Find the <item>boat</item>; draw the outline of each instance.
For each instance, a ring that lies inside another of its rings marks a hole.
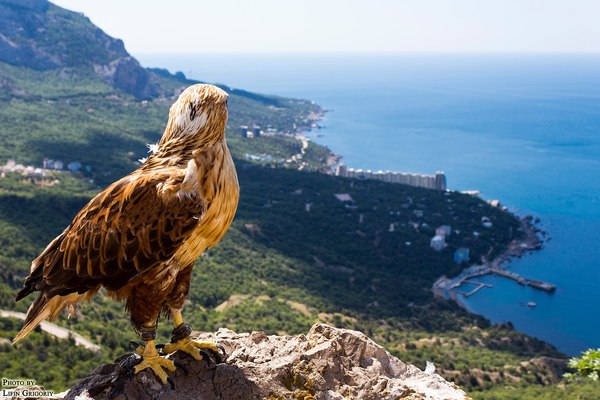
[[[531,308],[534,308],[538,305],[535,302],[531,301],[527,303],[527,306]]]

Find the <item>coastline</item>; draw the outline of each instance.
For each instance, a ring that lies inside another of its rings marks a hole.
[[[484,260],[481,265],[475,264],[466,268],[459,274],[450,278],[443,275],[434,282],[432,289],[434,296],[453,300],[461,307],[468,311],[474,313],[462,300],[473,295],[485,287],[494,287],[479,281],[473,281],[472,278],[493,274],[513,280],[518,284],[531,287],[551,293],[557,288],[554,284],[533,279],[528,279],[508,269],[506,264],[531,252],[542,250],[547,233],[535,225],[540,221],[530,215],[519,217],[511,213],[520,223],[520,228],[524,236],[519,239],[513,239],[499,255],[490,260]],[[457,290],[464,284],[479,285],[469,292]],[[535,307],[535,303],[531,303],[530,307]]]
[[[545,243],[544,251],[513,259],[508,269],[548,280],[560,285],[554,297],[531,291],[505,279],[488,276],[480,279],[495,286],[494,290],[484,291],[464,302],[475,312],[495,321],[511,320],[524,332],[554,344],[571,354],[599,345],[600,322],[590,318],[598,298],[597,284],[600,271],[596,266],[600,253],[599,217],[597,175],[590,166],[595,154],[588,151],[598,145],[598,136],[578,127],[593,127],[598,115],[593,113],[593,103],[583,102],[574,110],[564,98],[556,98],[552,88],[561,87],[589,98],[595,94],[594,85],[581,86],[579,82],[595,77],[597,70],[584,68],[572,57],[555,57],[556,65],[538,57],[524,57],[516,65],[511,57],[500,57],[490,60],[484,57],[459,57],[455,61],[467,60],[474,67],[470,70],[446,69],[448,62],[444,57],[431,56],[433,70],[424,70],[405,57],[381,58],[291,57],[279,55],[252,55],[234,59],[221,55],[184,58],[169,55],[154,58],[153,64],[195,73],[204,80],[228,82],[233,86],[261,92],[312,100],[329,110],[321,122],[323,129],[305,133],[314,143],[326,146],[343,156],[342,162],[351,166],[370,167],[377,163],[376,169],[406,169],[414,171],[434,171],[441,166],[448,175],[450,187],[460,189],[480,188],[484,197],[501,199],[520,217],[525,209],[542,219],[541,227],[551,233],[552,238]],[[536,87],[535,95],[542,99],[556,101],[555,108],[547,108],[545,102],[532,102],[506,88],[515,86],[526,92],[534,86],[521,87],[525,78]],[[358,99],[348,95],[346,82],[368,82]],[[432,79],[448,90],[442,94],[419,90],[421,86],[431,83]],[[365,142],[359,139],[372,132],[386,144],[363,147]],[[520,117],[520,124],[494,119],[498,110],[508,115],[515,113]],[[494,96],[482,97],[482,92],[464,92],[465,82]],[[520,303],[535,300],[538,305],[534,312]],[[442,97],[449,101],[432,115],[432,106],[439,106]],[[566,132],[576,141],[556,142]],[[407,148],[427,148],[427,156]],[[416,85],[395,86],[390,84],[405,81]],[[500,80],[483,79],[491,73]],[[384,94],[389,94],[388,101],[378,102]],[[466,107],[477,112],[461,113]],[[509,239],[496,252],[508,246]],[[551,119],[554,124],[539,124]],[[544,70],[552,75],[539,74]]]
[[[548,234],[535,225],[540,220],[528,214],[523,217],[519,217],[513,214],[512,215],[519,219],[521,225],[521,229],[524,233],[525,237],[519,240],[514,240],[509,244],[507,249],[493,260],[491,263],[498,266],[505,261],[509,262],[513,258],[519,258],[528,253],[543,249],[544,245],[544,239]]]
[[[485,260],[481,266],[474,265],[471,267],[482,267],[486,271],[478,271],[468,277],[480,276],[494,274],[515,280],[519,284],[533,287],[550,292],[554,292],[555,285],[536,280],[524,278],[517,274],[508,270],[508,265],[513,259],[520,258],[526,254],[544,249],[544,241],[550,239],[547,233],[536,225],[540,222],[539,218],[528,214],[521,217],[509,211],[504,210],[519,221],[521,231],[524,235],[519,239],[513,239],[500,254],[491,260]],[[434,295],[447,298],[451,297],[459,306],[472,313],[476,314],[468,308],[466,304],[459,299],[455,290],[458,286],[454,282],[469,268],[465,268],[461,274],[451,278],[442,276],[435,281],[432,288]],[[312,111],[304,118],[308,125],[300,128],[294,137],[302,142],[302,154],[308,146],[308,142],[314,141],[304,135],[304,132],[311,132],[315,129],[323,128],[317,123],[324,118],[328,110],[317,105],[318,111]],[[314,143],[327,149],[329,156],[326,161],[326,174],[335,174],[334,169],[343,159],[342,155],[334,152],[324,144]],[[479,282],[467,281],[471,283],[476,283],[481,285],[465,297],[468,297],[484,287],[492,286]],[[447,285],[452,286],[449,290],[443,286],[445,281]],[[438,290],[441,283],[442,291]]]
[[[322,108],[319,104],[313,103],[318,107],[318,111],[310,111],[304,118],[306,125],[300,126],[294,134],[294,138],[298,140],[302,143],[302,150],[301,154],[304,154],[304,150],[308,147],[308,143],[311,142],[318,146],[325,148],[329,154],[325,162],[323,171],[327,174],[332,175],[335,171],[335,167],[339,164],[343,157],[341,154],[335,152],[325,144],[318,143],[312,138],[307,136],[305,133],[309,133],[313,135],[317,136],[314,132],[314,130],[319,130],[324,127],[318,123],[323,120],[329,110]]]
[[[540,219],[529,214],[521,216],[504,208],[504,211],[520,222],[519,237],[506,244],[499,254],[491,260],[485,260],[483,267],[488,267],[491,271],[479,275],[479,276],[491,274],[512,280],[514,284],[530,287],[551,293],[557,288],[554,284],[540,281],[533,277],[527,279],[510,270],[509,264],[514,260],[522,257],[527,254],[541,250],[545,247],[545,243],[551,239],[550,235],[539,227]],[[318,113],[318,118],[313,119],[311,125],[302,131],[308,135],[298,132],[297,136],[302,136],[301,140],[308,140],[319,146],[326,148],[330,155],[327,161],[327,167],[324,172],[331,174],[335,173],[332,169],[342,161],[343,156],[333,151],[325,144],[315,142],[313,136],[318,136],[314,130],[324,128],[317,123],[326,116],[327,110],[321,108],[322,112]],[[452,300],[459,306],[471,314],[476,315],[482,315],[481,313],[471,309],[462,294],[457,292],[456,288],[442,291],[436,290],[436,286],[442,278],[448,280],[447,276],[441,276],[433,285],[434,296]],[[469,282],[478,286],[471,295],[485,287],[493,287],[492,285],[479,281]],[[531,308],[538,306],[535,302],[522,303]],[[508,321],[515,322],[510,315],[505,315]],[[488,320],[489,316],[483,315]]]

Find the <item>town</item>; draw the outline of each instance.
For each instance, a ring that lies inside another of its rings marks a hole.
[[[19,164],[14,160],[11,159],[7,160],[6,164],[0,167],[0,177],[5,177],[7,173],[17,173],[24,176],[37,177],[45,177],[49,171],[67,171],[73,173],[79,172],[83,169],[89,172],[91,171],[91,167],[86,165],[85,169],[80,162],[76,161],[69,162],[66,166],[64,162],[60,160],[53,160],[44,158],[41,168],[28,165]]]

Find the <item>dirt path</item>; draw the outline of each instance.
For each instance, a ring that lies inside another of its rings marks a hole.
[[[75,344],[82,346],[90,350],[95,351],[100,350],[100,346],[93,343],[75,332],[59,326],[53,323],[44,321],[40,324],[41,330],[61,339],[67,339],[70,335],[75,340]],[[26,316],[24,313],[6,310],[0,310],[0,317],[9,318],[16,318],[21,320],[25,320]]]

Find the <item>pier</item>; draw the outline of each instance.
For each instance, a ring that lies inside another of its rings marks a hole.
[[[499,268],[495,267],[490,267],[490,272],[496,275],[505,277],[514,280],[521,285],[533,287],[537,289],[542,290],[548,292],[555,292],[556,286],[550,283],[545,282],[537,280],[532,280],[525,278],[514,272]]]
[[[441,297],[452,298],[457,294],[459,294],[466,298],[471,296],[480,290],[485,287],[493,287],[493,285],[477,281],[471,279],[478,277],[493,274],[507,278],[516,281],[519,285],[527,286],[550,293],[555,292],[556,285],[538,280],[530,280],[512,271],[501,268],[494,262],[491,266],[487,264],[479,266],[474,266],[467,268],[459,275],[450,279],[444,276],[440,278],[434,283],[433,288],[434,294]],[[474,289],[468,292],[456,290],[463,284],[477,285]]]
[[[465,280],[461,282],[463,283],[461,284],[469,284],[476,285],[476,287],[472,290],[468,292],[458,291],[456,292],[462,295],[466,298],[467,298],[478,292],[480,290],[485,287],[493,287],[493,285],[484,283],[477,281]]]

